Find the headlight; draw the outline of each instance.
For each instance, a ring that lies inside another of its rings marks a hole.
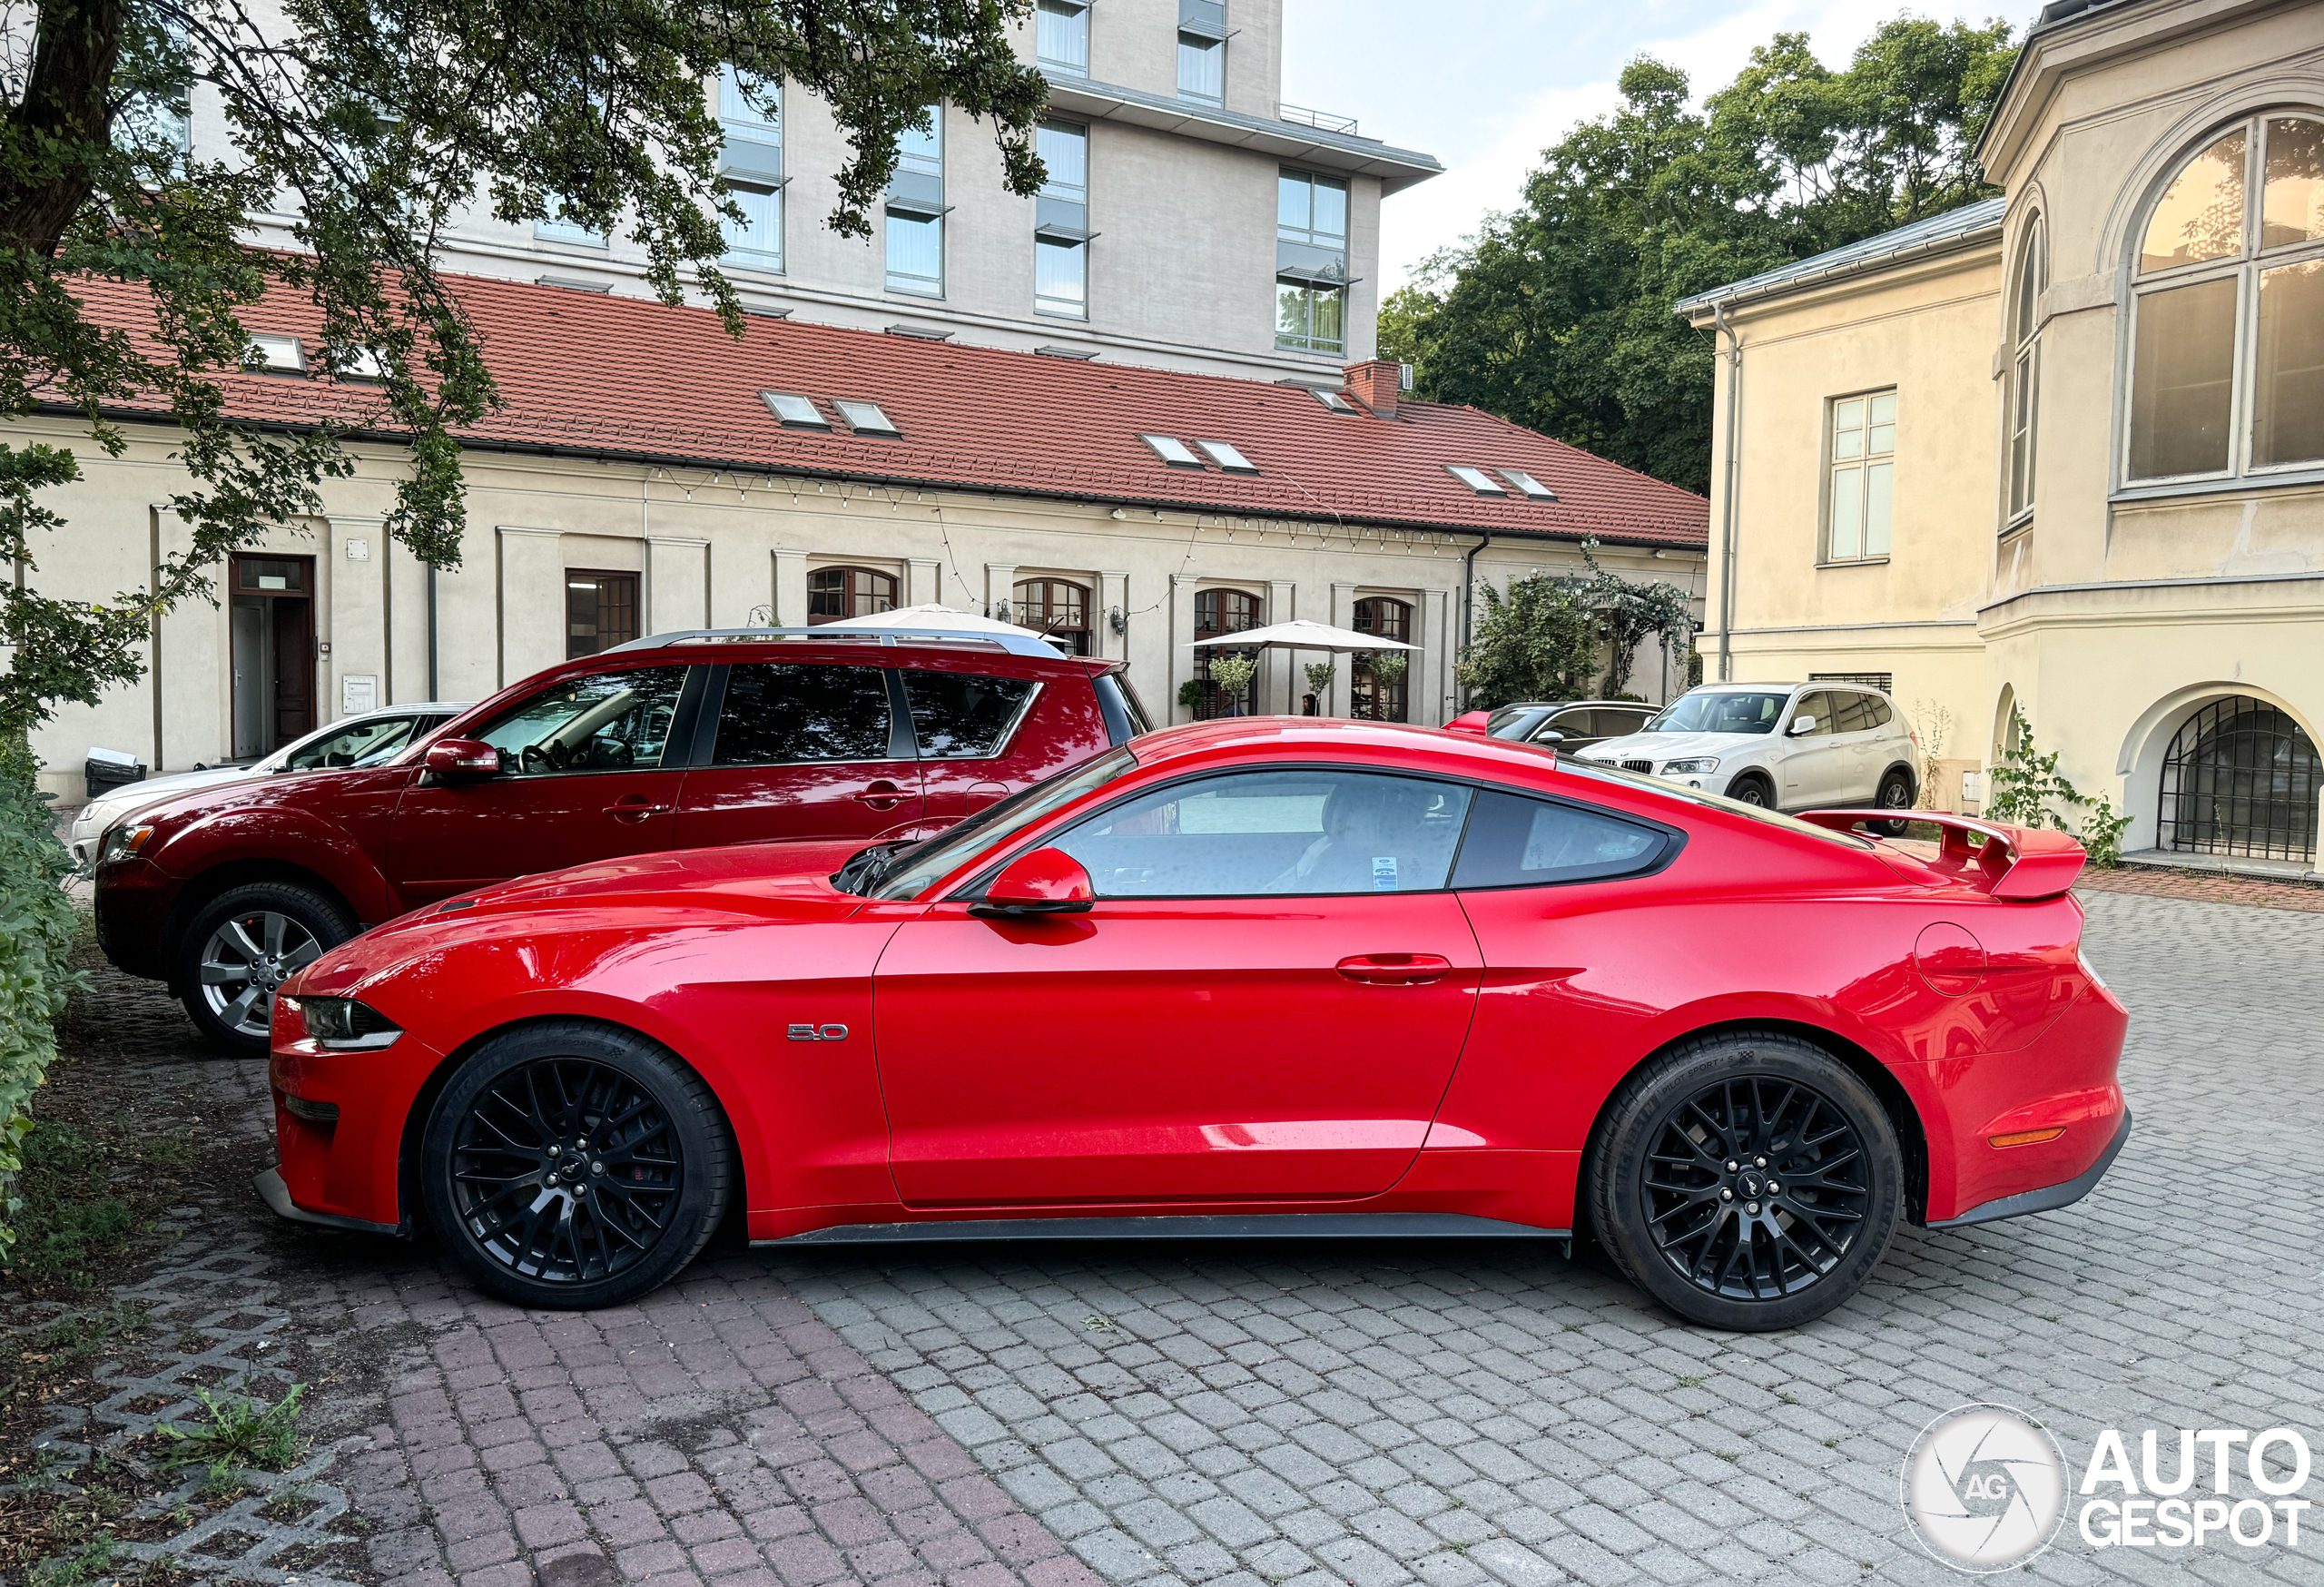
[[[1718,757],[1698,757],[1674,760],[1665,763],[1661,768],[1663,774],[1705,774],[1716,771],[1719,764]]]
[[[296,1000],[309,1035],[327,1050],[369,1050],[386,1048],[399,1039],[402,1031],[373,1009],[351,999],[308,996]]]
[[[107,830],[101,843],[97,864],[102,865],[139,853],[152,839],[155,829],[149,823],[131,826],[115,826]]]

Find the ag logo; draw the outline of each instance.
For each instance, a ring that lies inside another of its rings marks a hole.
[[[2047,1547],[2063,1521],[2066,1479],[2061,1451],[2049,1433],[2014,1409],[1994,1405],[1972,1405],[1945,1414],[1922,1431],[1904,1462],[1900,1497],[1908,1521],[1924,1548],[1944,1564],[1972,1574],[1996,1572],[2019,1564]]]
[[[848,1039],[849,1030],[845,1024],[827,1024],[819,1026],[808,1023],[793,1023],[788,1026],[788,1039],[794,1041],[840,1041]]]

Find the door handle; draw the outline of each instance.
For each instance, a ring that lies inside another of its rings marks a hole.
[[[630,794],[606,807],[603,813],[622,820],[641,819],[648,815],[670,813],[672,805],[651,801],[647,795]]]
[[[1449,960],[1440,955],[1422,953],[1376,953],[1344,958],[1334,966],[1340,975],[1354,981],[1375,985],[1403,986],[1429,984],[1444,977],[1452,969]]]
[[[894,783],[882,779],[872,783],[865,789],[851,796],[874,811],[885,811],[892,808],[910,795]]]

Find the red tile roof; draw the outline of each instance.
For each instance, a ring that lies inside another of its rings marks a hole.
[[[708,310],[468,276],[456,280],[506,405],[458,435],[467,445],[927,488],[948,488],[1227,514],[1699,548],[1708,543],[1705,499],[1473,409],[1406,401],[1393,420],[1330,412],[1305,389],[1265,382],[1047,356],[754,317],[737,343]],[[224,380],[235,417],[291,425],[333,419],[382,436],[376,388],[280,375],[232,375]],[[1138,438],[1144,432],[1229,442],[1259,468],[1256,475],[1167,467]],[[1477,496],[1444,470],[1447,464],[1524,469],[1558,494],[1554,503]],[[317,365],[319,319],[302,299],[286,291],[243,314],[252,332],[300,332]],[[150,300],[142,289],[94,282],[84,292],[94,318],[134,330],[150,324]],[[833,424],[831,432],[783,428],[760,396],[766,390],[808,394]],[[901,437],[852,436],[841,422],[832,398],[875,401]]]

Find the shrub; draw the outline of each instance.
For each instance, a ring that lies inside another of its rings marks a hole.
[[[22,1167],[21,1145],[31,1126],[27,1107],[55,1053],[54,1022],[79,978],[68,964],[76,912],[58,883],[73,869],[69,855],[54,836],[51,796],[38,791],[34,762],[22,737],[0,744],[0,1265],[5,1265],[15,1237],[15,1178]]]

